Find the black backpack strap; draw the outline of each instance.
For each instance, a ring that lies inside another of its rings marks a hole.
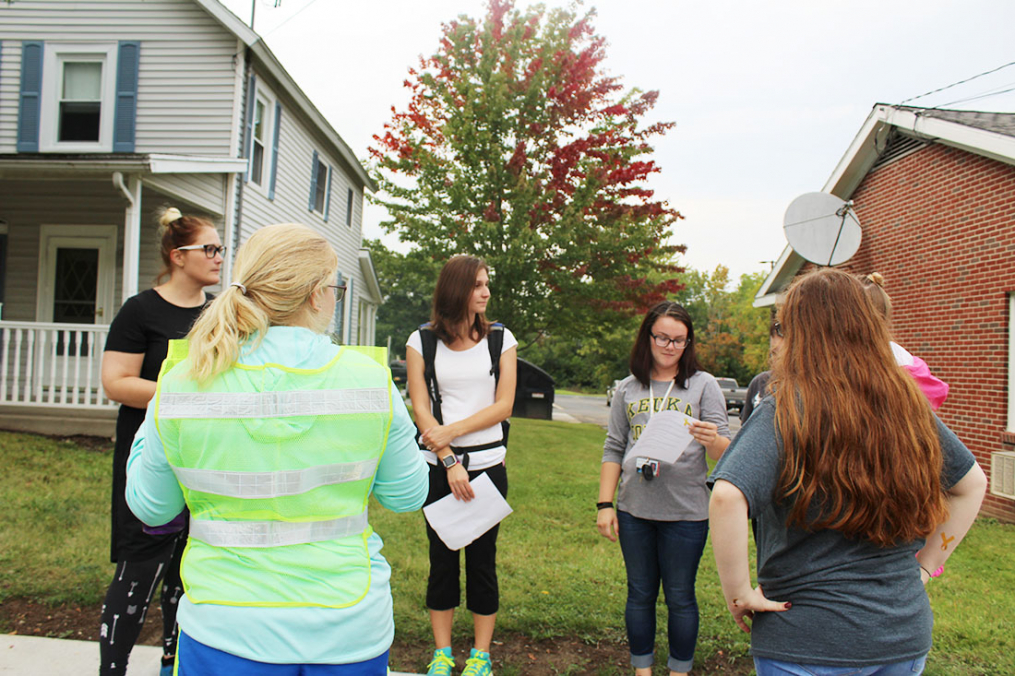
[[[495,391],[499,382],[500,368],[499,364],[503,347],[504,335],[504,325],[500,323],[494,323],[489,326],[490,330],[487,337],[489,350],[491,361],[491,368],[490,372],[495,378]],[[510,423],[508,419],[501,422],[502,430],[502,443],[506,447],[509,434]]]
[[[436,377],[435,366],[435,358],[437,347],[437,336],[430,328],[428,323],[418,327],[421,340],[422,354],[424,361],[424,376],[432,406],[432,412],[439,425],[443,425],[440,392]]]

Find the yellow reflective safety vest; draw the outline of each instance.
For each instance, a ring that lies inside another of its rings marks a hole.
[[[183,490],[190,513],[190,535],[180,568],[184,589],[191,602],[244,606],[287,607],[318,606],[335,608],[353,606],[365,596],[370,586],[368,499],[392,422],[390,376],[384,348],[344,348],[326,365],[317,369],[295,369],[276,364],[253,366],[237,364],[201,387],[189,377],[188,341],[171,341],[152,405],[155,422],[169,462]]]

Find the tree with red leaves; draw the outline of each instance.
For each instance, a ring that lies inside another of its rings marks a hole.
[[[623,91],[619,79],[602,74],[606,42],[593,31],[594,10],[582,17],[563,9],[515,10],[513,0],[490,0],[486,17],[481,22],[465,16],[444,25],[439,50],[410,71],[404,84],[413,95],[405,111],[396,110],[370,150],[380,193],[377,199],[391,214],[384,226],[437,262],[457,252],[483,256],[493,268],[497,317],[525,340],[541,335],[574,336],[644,309],[681,288],[672,257],[684,247],[666,243],[679,213],[645,187],[645,180],[660,169],[652,160],[651,138],[663,135],[673,123],[639,124],[657,100],[657,92]]]

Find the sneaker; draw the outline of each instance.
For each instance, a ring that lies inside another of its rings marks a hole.
[[[427,676],[450,676],[455,665],[450,647],[435,650],[432,661],[428,664]]]
[[[461,676],[492,676],[492,665],[489,652],[483,652],[473,648],[467,661],[465,668],[462,672]]]

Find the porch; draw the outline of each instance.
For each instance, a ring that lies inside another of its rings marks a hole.
[[[114,434],[118,404],[110,400],[103,390],[100,375],[102,353],[109,325],[85,325],[64,323],[0,321],[0,428],[17,431],[51,434],[84,434],[110,437]]]
[[[232,233],[234,173],[245,161],[205,163],[196,160],[146,156],[59,158],[27,158],[0,155],[0,300],[3,304],[0,325],[0,429],[62,434],[113,435],[118,404],[109,400],[101,385],[101,358],[110,323],[125,299],[151,286],[160,266],[159,247],[156,236],[156,212],[161,205],[174,205],[188,212],[206,216],[221,226],[227,246]]]

